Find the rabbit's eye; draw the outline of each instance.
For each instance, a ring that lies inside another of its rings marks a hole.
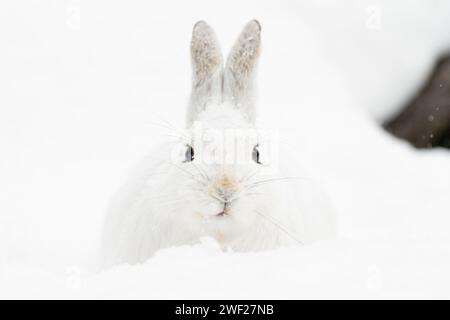
[[[252,152],[252,157],[253,161],[259,164],[261,164],[260,160],[260,156],[258,148],[259,148],[259,145],[255,145]]]
[[[184,162],[190,162],[194,160],[194,150],[192,146],[188,145],[186,145],[185,158]]]

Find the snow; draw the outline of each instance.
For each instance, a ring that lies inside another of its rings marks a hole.
[[[450,227],[450,156],[447,150],[417,151],[386,134],[373,119],[383,119],[400,107],[423,81],[436,58],[450,47],[450,4],[445,1],[347,1],[232,1],[222,4],[211,1],[168,1],[163,3],[73,0],[56,2],[47,1],[5,2],[0,3],[0,70],[0,284],[0,298],[449,298]],[[96,265],[101,227],[108,202],[134,165],[147,154],[152,147],[165,139],[168,132],[161,125],[161,118],[182,128],[190,85],[189,44],[192,25],[199,19],[207,20],[215,29],[226,53],[245,22],[256,17],[262,23],[263,50],[258,74],[260,124],[279,130],[308,170],[315,174],[329,194],[338,218],[339,235],[337,240],[261,253],[241,254],[221,251],[211,239],[205,239],[200,245],[165,249],[141,266],[120,266],[100,272]]]
[[[75,299],[83,298],[128,299],[146,298],[151,299],[246,299],[353,298],[446,298],[445,289],[450,283],[448,276],[448,261],[449,247],[441,242],[409,242],[383,243],[372,241],[350,241],[340,240],[308,246],[260,253],[247,254],[225,253],[212,243],[205,243],[191,247],[181,247],[164,250],[143,265],[117,267],[93,276],[79,276],[76,270],[61,275],[15,264],[9,266],[3,271],[8,273],[8,280],[1,290],[2,297],[15,298],[29,298],[33,297]]]

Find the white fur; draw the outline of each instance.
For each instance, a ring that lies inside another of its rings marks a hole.
[[[253,100],[249,98],[252,94],[252,79],[259,53],[260,27],[258,22],[252,20],[245,28],[232,50],[225,69],[222,68],[222,60],[212,29],[204,22],[197,23],[194,28],[192,48],[194,74],[192,95],[187,120],[188,126],[181,141],[165,145],[155,150],[149,158],[144,160],[114,200],[105,225],[103,244],[103,258],[106,265],[144,262],[158,249],[177,245],[197,243],[204,236],[214,237],[223,247],[229,247],[237,251],[265,250],[292,244],[306,244],[316,240],[331,237],[334,233],[334,222],[325,199],[306,175],[298,170],[294,159],[281,147],[277,171],[266,171],[264,165],[253,162],[252,153],[254,145],[262,143],[258,135],[246,137],[248,143],[243,143],[243,163],[221,161],[206,163],[201,155],[208,154],[211,143],[199,138],[197,130],[200,123],[200,137],[206,132],[224,133],[230,130],[255,131]],[[193,145],[195,156],[192,162],[174,161],[174,151],[181,149],[187,144]],[[224,144],[221,148],[225,157],[234,151],[233,146]],[[223,199],[227,199],[226,215],[218,216],[224,207]],[[243,140],[244,136],[239,135],[236,140]]]

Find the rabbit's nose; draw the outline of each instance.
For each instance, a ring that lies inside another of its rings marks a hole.
[[[236,192],[238,188],[238,184],[236,180],[229,176],[224,175],[220,177],[216,179],[210,190],[210,193],[214,193],[215,194],[221,199],[225,202],[229,202],[232,197]]]
[[[226,189],[218,188],[217,191],[218,196],[226,203],[229,202],[229,201],[233,194],[233,191]]]

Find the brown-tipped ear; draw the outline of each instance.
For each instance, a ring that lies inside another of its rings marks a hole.
[[[193,28],[191,44],[191,54],[193,73],[194,85],[197,86],[206,81],[212,76],[217,69],[222,67],[222,54],[215,34],[212,28],[204,21],[198,21]]]
[[[253,80],[255,74],[258,58],[260,54],[261,40],[261,25],[257,20],[253,20],[247,23],[233,47],[228,57],[225,72],[225,76],[224,95],[229,99],[235,101],[236,105],[241,105],[244,107],[252,108],[253,100],[252,102],[253,89],[254,85]]]
[[[192,34],[191,47],[191,57],[193,77],[191,100],[191,106],[188,115],[188,123],[193,121],[197,114],[202,110],[208,102],[221,96],[221,92],[222,56],[220,48],[215,34],[212,28],[204,21],[199,21],[194,25]]]

